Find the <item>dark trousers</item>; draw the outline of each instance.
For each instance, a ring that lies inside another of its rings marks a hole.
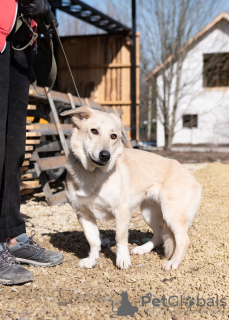
[[[20,169],[24,160],[26,128],[26,120],[28,100],[29,82],[29,66],[28,51],[16,51],[12,49],[8,38],[6,49],[0,56],[0,242],[7,238],[11,238],[25,232],[25,223],[20,213],[20,179],[21,173]]]

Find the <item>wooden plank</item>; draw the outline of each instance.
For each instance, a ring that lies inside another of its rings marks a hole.
[[[121,64],[123,63],[112,63],[108,64],[99,64],[91,65],[87,65],[87,69],[100,69],[107,68],[111,69],[120,68],[129,68],[131,67],[131,63]],[[80,70],[85,69],[85,66],[79,66],[72,68],[72,70]],[[68,69],[68,68],[64,66],[62,67],[58,67],[58,70],[63,71]],[[139,62],[136,66],[136,67],[140,67]]]
[[[52,195],[49,199],[50,204],[53,205],[62,204],[66,202],[67,202],[67,200],[66,196],[65,191],[60,191],[62,192],[59,192],[55,194]]]
[[[34,191],[34,189],[23,189],[22,188],[21,193],[22,196],[33,193]]]
[[[26,137],[40,137],[41,136],[40,132],[26,132]]]
[[[46,142],[41,142],[39,146],[36,147],[36,151],[40,153],[41,152],[56,152],[61,150],[62,148],[61,142],[59,141],[44,141]]]
[[[25,151],[33,151],[33,146],[25,146]]]
[[[101,100],[99,101],[100,105],[131,105],[131,100],[120,100],[122,101],[118,100],[111,101],[109,100]],[[139,104],[139,101],[137,101],[137,104]]]
[[[35,170],[38,176],[39,176],[39,180],[43,190],[48,204],[51,205],[50,201],[49,200],[52,195],[52,192],[50,187],[49,184],[46,173],[45,172],[41,172],[37,163],[35,163]]]
[[[33,130],[38,129],[38,125],[36,124],[29,124],[27,125],[26,126],[26,130]]]
[[[47,124],[39,124],[38,127],[38,131],[39,131],[41,135],[58,135],[58,131],[55,124],[54,123],[51,123]],[[62,131],[65,135],[70,134],[71,134],[73,129],[73,125],[71,124],[60,124],[61,129]]]
[[[32,173],[29,173],[21,175],[21,180],[32,179],[33,178],[33,174]]]
[[[25,157],[23,158],[27,159],[31,158],[32,154],[30,153],[25,153]]]
[[[64,152],[65,152],[66,158],[69,152],[69,149],[65,139],[64,133],[63,133],[59,119],[59,118],[54,102],[52,98],[52,95],[50,91],[47,95],[48,97],[49,102],[52,112],[55,122],[57,130],[59,134],[60,140],[62,144]],[[46,91],[48,91],[48,88],[46,88]]]
[[[36,110],[36,105],[33,105],[29,104],[27,108],[27,110]]]
[[[28,169],[28,167],[21,167],[21,172],[26,172]]]
[[[65,104],[70,104],[69,101],[67,94],[60,92],[52,90],[51,92],[52,98],[54,102],[59,102]],[[39,101],[41,101],[40,100],[44,102],[47,101],[48,103],[48,99],[46,95],[45,96],[41,96],[36,93],[32,86],[30,86],[29,95],[30,100]],[[91,99],[89,99],[89,104],[91,108],[96,108],[101,109],[101,108],[100,104]],[[80,103],[78,97],[74,96],[72,96],[73,98],[73,100],[76,106],[80,106]],[[39,92],[43,94],[45,93],[45,89],[41,87],[37,87],[38,91]],[[81,98],[82,104],[85,105],[85,102],[83,98]]]
[[[31,84],[29,89],[29,93],[30,97],[32,95],[38,95],[33,86]],[[41,87],[37,87],[39,93],[45,94],[46,93],[45,89]],[[42,98],[47,100],[47,96],[44,95],[40,97],[42,97]]]
[[[35,169],[32,169],[28,170],[25,174],[24,172],[21,176],[21,180],[33,180],[38,179],[37,173],[36,173]]]
[[[74,102],[73,97],[71,93],[67,93],[68,98],[72,108],[73,109],[77,108],[76,107],[75,103]]]
[[[38,143],[40,143],[40,139],[34,140],[36,139],[27,139],[26,141],[26,145],[40,144]]]
[[[37,164],[39,168],[40,171],[44,171],[48,170],[57,169],[61,167],[64,167],[66,163],[66,157],[64,156],[57,156],[53,157],[41,158],[37,159]]]
[[[36,188],[40,187],[40,185],[39,181],[34,181],[35,180],[31,181],[22,181],[20,187],[21,190],[26,189]]]
[[[29,161],[24,161],[22,165],[22,167],[29,166]]]

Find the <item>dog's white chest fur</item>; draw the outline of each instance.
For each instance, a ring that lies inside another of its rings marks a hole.
[[[114,219],[115,215],[115,207],[117,203],[119,196],[120,188],[114,185],[112,189],[111,183],[112,183],[110,178],[112,174],[104,173],[98,169],[92,172],[87,171],[83,169],[80,163],[74,161],[74,165],[68,165],[67,168],[71,176],[73,175],[75,179],[67,179],[67,189],[66,193],[69,201],[77,213],[78,212],[84,212],[89,213],[99,220],[104,221]]]

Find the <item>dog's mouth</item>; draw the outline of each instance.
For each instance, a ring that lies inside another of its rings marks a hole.
[[[104,166],[108,163],[106,162],[107,163],[96,161],[90,157],[91,161],[98,166]]]

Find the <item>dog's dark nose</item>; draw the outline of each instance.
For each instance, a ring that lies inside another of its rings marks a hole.
[[[105,150],[103,150],[99,153],[99,157],[101,161],[106,162],[110,159],[110,155],[111,156],[109,151]]]

